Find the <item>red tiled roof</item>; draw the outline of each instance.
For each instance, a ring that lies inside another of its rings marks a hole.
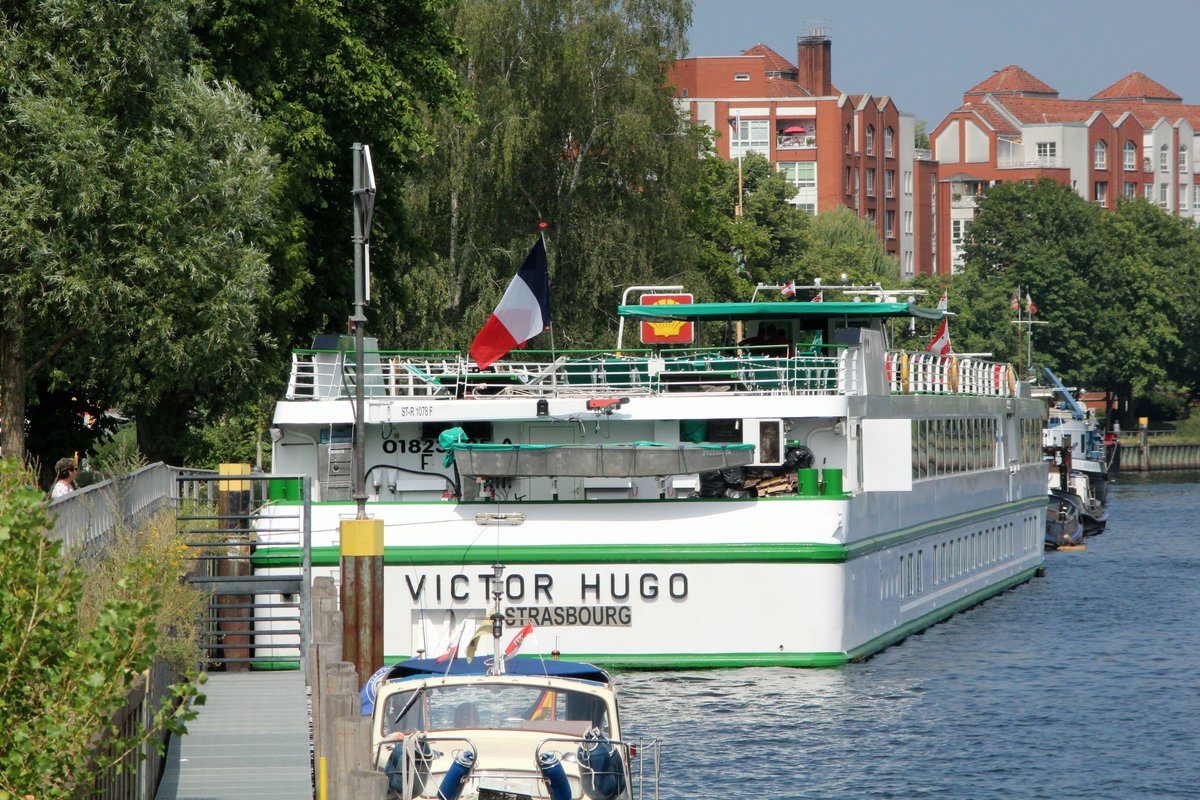
[[[760,56],[764,58],[764,72],[777,72],[796,73],[798,68],[771,48],[760,43],[742,52],[742,56]]]
[[[765,86],[766,96],[772,98],[782,98],[801,97],[805,98],[814,96],[808,90],[800,86],[798,81],[781,78],[776,78],[772,77],[767,79]]]
[[[966,103],[957,110],[971,112],[977,115],[1000,135],[1009,135],[1014,136],[1019,135],[1019,130],[1010,123],[1008,119],[990,104]]]
[[[1090,98],[1096,100],[1140,100],[1144,102],[1182,102],[1181,97],[1139,71],[1135,71],[1125,76],[1110,86]]]
[[[1162,116],[1172,123],[1181,118],[1185,118],[1194,129],[1200,129],[1200,106],[1169,103],[1147,103],[1125,100],[1068,100],[1014,97],[996,97],[993,101],[1002,106],[1024,124],[1037,123],[1086,122],[1095,112],[1102,112],[1114,123],[1124,111],[1131,111],[1145,127],[1151,126]]]
[[[990,77],[968,90],[964,96],[984,94],[1018,94],[1023,93],[1046,94],[1057,96],[1057,90],[1037,78],[1019,66],[1009,65],[997,71]]]

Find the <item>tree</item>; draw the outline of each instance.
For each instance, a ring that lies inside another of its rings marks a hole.
[[[686,191],[698,169],[702,134],[679,117],[661,67],[683,51],[690,6],[681,0],[655,0],[635,4],[598,0],[580,3],[561,0],[464,0],[452,19],[465,51],[454,67],[472,97],[470,118],[439,115],[434,136],[443,145],[426,160],[420,179],[407,186],[422,238],[431,244],[429,254],[390,252],[402,271],[400,291],[386,298],[392,311],[384,326],[390,340],[405,346],[464,346],[487,318],[544,221],[550,254],[556,342],[568,346],[611,340],[620,288],[632,284],[684,282],[696,287],[704,278],[692,258],[697,245],[683,235],[691,201]]]
[[[0,326],[0,378],[5,454],[22,456],[27,387],[42,376],[50,390],[67,388],[135,408],[140,420],[209,392],[234,400],[252,371],[258,337],[257,310],[267,287],[268,268],[253,240],[270,226],[271,159],[246,98],[232,87],[203,80],[186,66],[195,45],[187,32],[186,7],[170,0],[147,0],[99,6],[79,0],[52,3],[29,0],[0,17],[0,101],[5,127],[0,159],[0,285],[4,314]],[[171,454],[171,440],[154,438],[142,446],[152,458]]]

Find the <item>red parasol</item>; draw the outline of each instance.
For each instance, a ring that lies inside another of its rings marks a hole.
[[[793,125],[786,128],[783,131],[784,134],[802,134],[807,132],[805,128],[801,126],[797,126]]]

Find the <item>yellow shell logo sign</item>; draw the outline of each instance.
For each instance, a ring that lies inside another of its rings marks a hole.
[[[666,337],[671,337],[678,336],[686,323],[680,320],[673,320],[662,322],[650,322],[648,323],[655,336]],[[662,298],[649,305],[679,305],[678,301],[670,298]]]

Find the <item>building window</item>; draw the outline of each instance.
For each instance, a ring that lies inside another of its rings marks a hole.
[[[885,210],[885,236],[890,239],[895,237],[895,228],[894,224],[895,218],[895,211],[891,210]]]
[[[1094,149],[1094,169],[1107,169],[1107,146],[1106,142],[1102,140],[1098,140],[1095,144]]]
[[[1178,210],[1183,211],[1187,209],[1188,202],[1189,188],[1187,185],[1180,185]]]
[[[913,223],[914,215],[912,211],[905,211],[904,222],[904,233],[910,235],[913,233]]]
[[[866,215],[865,217],[868,222],[874,224],[876,220],[876,214],[875,209],[871,208],[866,210]]]
[[[1056,142],[1038,142],[1036,145],[1036,156],[1038,160],[1054,160],[1056,157]]]
[[[769,125],[769,120],[752,120],[736,119],[732,127],[733,131],[730,146],[730,152],[731,158],[736,158],[750,152],[757,152],[768,157],[770,152]]]
[[[865,134],[865,151],[867,155],[873,155],[874,151],[874,128],[872,125],[868,125]]]
[[[966,220],[960,219],[951,219],[951,232],[952,244],[956,246],[960,246],[963,240]]]
[[[809,189],[816,188],[816,162],[808,161],[800,162],[779,162],[778,171],[790,182],[797,187],[803,189]]]
[[[1127,141],[1124,146],[1124,161],[1123,166],[1125,170],[1135,170],[1137,163],[1137,145],[1132,141]]]
[[[845,186],[845,194],[850,194],[852,190],[852,185],[851,180],[852,180],[850,167],[845,167],[845,176],[844,180]]]
[[[885,170],[884,174],[885,176],[885,197],[894,197],[894,170]]]
[[[1159,205],[1163,208],[1168,208],[1168,184],[1162,182],[1159,186]]]
[[[1105,204],[1107,199],[1107,182],[1103,181],[1096,181],[1094,187],[1094,200],[1098,203]]]
[[[1151,201],[1153,200],[1153,191],[1154,187],[1152,183],[1148,183],[1144,185],[1144,195],[1146,200]]]
[[[1169,172],[1169,150],[1168,145],[1164,144],[1160,146],[1159,161],[1159,168],[1161,172]]]
[[[847,124],[844,133],[844,149],[847,154],[851,153],[852,131],[851,125]]]
[[[905,170],[904,173],[904,191],[906,195],[912,195],[913,191],[913,172]]]
[[[681,89],[681,96],[682,98],[686,98],[689,96],[689,92],[688,88],[685,88]]]
[[[884,143],[885,155],[889,157],[894,156],[894,132],[892,127],[889,126],[885,128],[884,137]]]
[[[816,203],[799,203],[795,206],[800,210],[812,216],[816,215]]]
[[[1186,145],[1180,145],[1178,153],[1178,168],[1180,172],[1187,172],[1188,168],[1187,149]]]
[[[1200,184],[1193,185],[1193,210],[1200,211]]]
[[[875,180],[876,172],[875,168],[867,168],[866,173],[866,194],[869,198],[875,196]]]
[[[1134,182],[1124,182],[1124,189],[1123,193],[1125,198],[1134,198],[1137,193],[1137,184]]]
[[[750,73],[736,73],[734,76],[734,80],[738,82],[748,82],[750,79]]]

